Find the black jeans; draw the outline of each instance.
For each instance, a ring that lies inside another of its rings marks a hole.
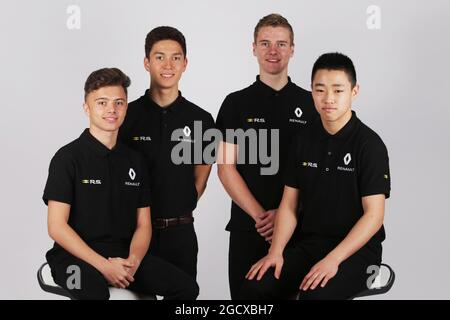
[[[143,259],[134,277],[135,281],[126,288],[139,293],[163,296],[166,300],[195,300],[199,293],[199,288],[195,281],[181,270],[175,266],[157,257],[147,254]],[[99,271],[89,264],[61,249],[57,255],[47,255],[47,260],[51,269],[54,280],[57,284],[69,291],[74,299],[91,300],[104,300],[109,299],[109,285],[107,281]],[[127,258],[129,248],[121,245],[103,244],[99,245],[91,246],[95,251],[106,258],[111,257],[116,257]],[[74,272],[68,272],[70,266],[77,266],[80,271],[80,289],[68,288],[67,280]]]
[[[253,300],[280,299],[292,299],[299,291],[299,286],[306,275],[316,263],[325,257],[329,252],[335,248],[338,242],[324,240],[322,239],[303,239],[294,246],[286,249],[283,254],[284,262],[279,280],[274,277],[274,268],[269,268],[260,281],[254,280],[245,280],[241,290],[241,298]],[[372,275],[367,273],[368,266],[373,265],[380,265],[381,261],[381,244],[380,247],[375,249],[364,247],[362,248],[340,264],[337,274],[333,278],[329,280],[325,287],[318,286],[315,290],[301,291],[298,299],[305,300],[348,299],[367,288],[367,284],[368,278]]]
[[[245,276],[248,272],[253,264],[266,255],[270,246],[270,244],[260,235],[255,231],[230,231],[229,252],[229,260],[228,270],[231,299],[235,300],[239,299],[241,287],[245,280]]]
[[[152,255],[157,256],[167,261],[176,266],[192,277],[195,281],[197,273],[197,265],[198,243],[193,223],[181,225],[160,229],[153,228],[152,238],[149,251]]]

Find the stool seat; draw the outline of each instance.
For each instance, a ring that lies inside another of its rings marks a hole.
[[[38,270],[37,274],[38,282],[41,288],[46,292],[66,297],[70,299],[74,300],[69,291],[61,287],[55,283],[51,273],[51,270],[48,263],[44,263]],[[130,290],[111,287],[109,289],[110,296],[110,300],[157,300],[155,295],[145,295],[134,292]]]

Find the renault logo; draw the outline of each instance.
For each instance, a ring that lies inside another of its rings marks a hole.
[[[349,164],[351,160],[351,156],[350,153],[347,153],[344,158],[344,162],[346,166],[347,165]]]
[[[135,171],[131,168],[129,170],[129,175],[132,180],[134,180],[136,175]]]
[[[184,130],[183,128],[183,132],[186,137],[190,136],[191,132],[190,128],[188,126],[185,126]]]
[[[294,114],[295,112],[295,114],[299,119],[302,115],[302,111],[299,107],[297,109],[296,107]]]

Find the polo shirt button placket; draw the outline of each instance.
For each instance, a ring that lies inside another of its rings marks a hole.
[[[325,159],[326,164],[325,165],[325,172],[329,172],[330,170],[330,165],[332,160],[331,155],[332,157],[332,152],[328,150],[331,150],[331,148],[332,140],[328,140],[327,145],[327,157]]]
[[[162,110],[163,126],[165,128],[167,128],[167,110],[163,109],[165,110]]]

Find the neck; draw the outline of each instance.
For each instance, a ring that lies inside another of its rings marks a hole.
[[[276,75],[266,73],[264,72],[260,72],[260,81],[277,91],[281,90],[288,82],[287,69],[286,71],[279,74],[274,74]]]
[[[177,98],[179,93],[178,92],[178,86],[171,88],[165,89],[167,88],[155,88],[157,87],[151,85],[150,88],[150,95],[153,101],[161,107],[164,108],[168,106],[174,102]]]
[[[322,120],[322,123],[324,128],[329,134],[333,135],[340,131],[350,120],[352,116],[352,113],[350,108],[347,112],[338,119],[335,121],[330,121]]]
[[[89,130],[90,134],[94,137],[104,145],[110,150],[115,146],[117,142],[118,130],[112,131],[108,131],[102,130],[94,126],[91,126]]]

